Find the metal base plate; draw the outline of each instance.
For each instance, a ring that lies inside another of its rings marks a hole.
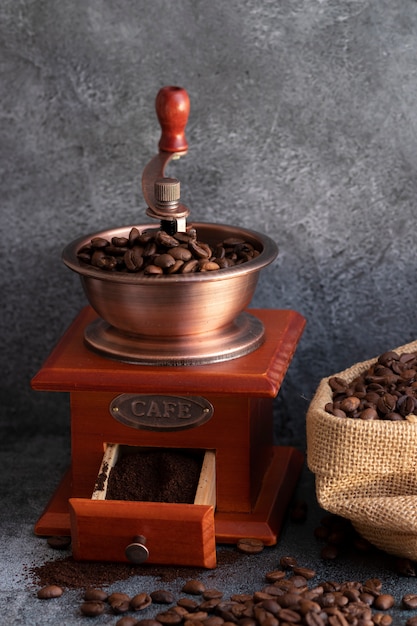
[[[261,321],[248,313],[244,312],[239,315],[231,325],[211,333],[168,338],[150,337],[129,334],[115,328],[100,318],[94,321],[86,327],[84,334],[85,343],[88,347],[101,355],[115,360],[144,365],[169,365],[178,366],[216,363],[241,357],[255,351],[264,341],[264,327]]]

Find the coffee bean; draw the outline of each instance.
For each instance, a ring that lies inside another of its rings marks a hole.
[[[91,244],[92,248],[97,249],[103,248],[109,245],[110,243],[107,239],[100,237],[95,237],[91,239]]]
[[[179,246],[179,241],[174,237],[162,230],[159,230],[155,236],[155,242],[157,246],[162,246],[166,248],[171,248]]]
[[[125,600],[129,601],[130,600],[130,596],[128,594],[120,592],[113,592],[108,596],[107,600],[110,605],[114,602],[124,601]]]
[[[124,593],[114,592],[109,596],[107,600],[112,610],[115,614],[119,614],[128,612],[130,608],[130,596]]]
[[[169,249],[168,252],[175,260],[188,261],[192,258],[192,254],[190,250],[179,245],[178,247]]]
[[[123,258],[126,267],[128,271],[133,272],[137,272],[143,267],[144,263],[144,259],[142,255],[140,249],[134,248],[126,251]]]
[[[199,268],[201,272],[208,271],[215,271],[220,269],[220,267],[216,262],[207,260],[199,263]]]
[[[145,267],[144,272],[147,275],[161,275],[164,273],[163,268],[160,267],[154,264],[150,264]]]
[[[47,539],[47,542],[50,547],[57,550],[63,550],[68,548],[71,544],[71,537],[69,536],[52,536]]]
[[[374,602],[374,606],[376,609],[383,610],[387,610],[393,607],[395,601],[393,596],[389,594],[381,594],[375,598]]]
[[[108,595],[104,590],[92,588],[87,588],[84,594],[84,600],[89,601],[101,601],[103,602],[107,600],[108,596]]]
[[[47,585],[39,590],[37,593],[37,597],[40,599],[48,599],[57,598],[63,595],[63,590],[60,586],[56,585]]]
[[[116,626],[137,626],[140,622],[133,617],[129,616],[124,616],[116,622]],[[159,623],[155,621],[153,625],[159,626]]]
[[[360,404],[360,399],[355,396],[349,396],[342,401],[340,405],[340,409],[346,413],[351,413],[358,409],[358,408]]]
[[[327,623],[327,619],[326,617],[326,622],[324,617],[317,613],[313,612],[311,613],[307,613],[304,617],[304,622],[306,626],[323,626]]]
[[[185,606],[180,606],[178,602],[177,605],[171,607],[169,610],[174,612],[181,616],[182,617],[187,614],[193,610],[197,610],[199,606],[200,605],[196,602],[195,601],[193,607],[188,610]]]
[[[106,606],[104,602],[91,600],[91,601],[84,601],[80,608],[81,612],[84,616],[91,617],[95,617],[101,615],[105,612]]]
[[[312,569],[304,567],[297,566],[293,566],[293,573],[296,575],[302,576],[304,579],[309,580],[315,577],[316,575],[316,571]]]
[[[253,599],[255,603],[259,603],[264,601],[265,600],[271,600],[275,597],[266,590],[261,590],[263,591],[255,591],[253,595]],[[279,594],[279,591],[277,591],[277,594]]]
[[[364,420],[365,421],[377,420],[379,418],[377,410],[374,408],[369,408],[371,407],[364,409],[360,414],[360,419]]]
[[[391,616],[387,614],[379,613],[375,613],[372,618],[372,623],[376,625],[377,626],[391,626],[393,620]]]
[[[294,557],[290,556],[282,556],[279,561],[281,566],[282,567],[286,570],[291,570],[298,565],[297,561]]]
[[[266,580],[273,583],[279,580],[281,580],[286,577],[286,573],[284,570],[278,569],[279,570],[274,570],[270,572],[268,572],[265,576]]]
[[[260,606],[266,611],[275,615],[276,615],[281,608],[281,607],[276,600],[272,599],[266,599],[258,603],[258,606]]]
[[[204,611],[197,611],[184,614],[183,617],[184,620],[190,620],[194,622],[201,621],[205,620],[208,616],[208,613]]]
[[[206,588],[204,584],[201,581],[193,579],[188,581],[187,581],[182,588],[182,592],[193,595],[200,595],[204,592]]]
[[[192,259],[184,263],[180,269],[180,273],[183,274],[193,273],[197,271],[199,266],[198,260],[196,259]]]
[[[262,552],[264,548],[264,544],[261,540],[254,538],[240,538],[237,543],[237,549],[241,552],[248,554],[256,554]]]
[[[375,597],[374,595],[369,593],[364,592],[359,595],[360,602],[361,601],[370,606],[374,603]]]
[[[126,613],[130,610],[131,606],[129,600],[122,600],[118,601],[115,601],[111,604],[111,608],[115,614],[121,614]]]
[[[241,604],[248,603],[252,600],[252,594],[233,594],[230,599],[232,602],[243,603]]]
[[[217,606],[221,599],[222,598],[212,598],[205,600],[199,604],[198,608],[201,610],[210,612],[211,611]]]
[[[188,598],[180,598],[177,602],[178,606],[183,608],[188,611],[195,609],[199,606],[198,602],[192,599]],[[187,591],[184,592],[193,594],[193,592]],[[199,595],[199,593],[198,593],[194,595]]]
[[[153,598],[148,594],[143,592],[137,594],[130,599],[130,608],[134,611],[140,611],[146,608],[151,605]]]
[[[154,603],[163,604],[169,604],[174,603],[175,600],[174,595],[172,592],[165,590],[157,590],[150,593],[150,597]]]
[[[162,624],[169,626],[179,624],[183,621],[183,617],[177,612],[173,610],[169,610],[161,613],[158,613],[155,617],[156,620]]]
[[[412,610],[417,608],[417,594],[411,593],[407,593],[409,594],[405,594],[402,598],[402,604],[403,608]]]

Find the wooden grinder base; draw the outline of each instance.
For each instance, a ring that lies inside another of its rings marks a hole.
[[[258,538],[266,545],[275,545],[303,464],[303,455],[293,447],[273,446],[273,404],[305,326],[305,319],[295,311],[251,309],[250,314],[260,319],[265,328],[264,344],[249,355],[216,364],[188,366],[145,366],[114,361],[95,354],[84,345],[84,328],[98,316],[87,306],[78,316],[32,381],[32,387],[37,390],[69,392],[71,405],[71,465],[35,526],[35,534],[43,536],[72,534],[74,558],[93,560],[125,560],[123,547],[132,534],[147,535],[158,549],[150,551],[149,562],[215,567],[215,543],[235,543],[242,537]],[[215,475],[216,509],[212,506],[116,501],[95,501],[91,499],[105,448],[108,443],[157,448],[215,450]],[[110,403],[121,394],[152,394],[176,396],[199,396],[209,401],[214,408],[213,416],[204,424],[182,431],[158,432],[133,428],[114,419],[109,410]],[[180,543],[185,534],[197,546],[195,554]],[[168,530],[168,543],[165,547],[160,537]],[[143,533],[138,518],[147,528]],[[109,548],[110,538],[115,548]]]

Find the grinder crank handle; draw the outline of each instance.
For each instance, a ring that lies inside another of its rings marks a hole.
[[[185,89],[175,86],[167,86],[160,89],[156,97],[155,106],[158,119],[162,131],[158,146],[160,152],[145,166],[142,177],[142,192],[148,207],[153,210],[156,204],[154,192],[154,185],[156,180],[164,177],[165,166],[173,159],[185,155],[188,149],[188,144],[185,135],[185,129],[188,119],[190,108],[189,96]]]
[[[162,132],[159,144],[159,150],[173,153],[187,153],[188,145],[185,135],[185,128],[187,124],[190,108],[190,103],[188,94],[184,88],[173,86],[167,86],[160,89],[156,97],[155,106],[157,115],[161,128]]]

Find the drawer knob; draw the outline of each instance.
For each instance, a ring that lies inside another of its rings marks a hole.
[[[126,558],[132,563],[136,564],[140,564],[144,562],[148,559],[149,555],[149,550],[145,547],[146,539],[143,535],[139,535],[134,537],[132,542],[126,547],[125,552]]]

